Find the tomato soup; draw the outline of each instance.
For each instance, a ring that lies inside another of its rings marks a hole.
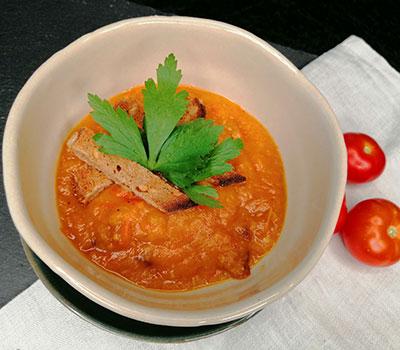
[[[74,179],[70,171],[84,163],[69,150],[65,142],[62,148],[57,169],[56,181],[57,203],[62,231],[87,259],[105,269],[142,287],[163,290],[190,290],[231,278],[242,279],[249,276],[254,265],[271,250],[279,238],[284,221],[286,206],[286,190],[283,164],[276,144],[263,125],[235,103],[219,95],[190,86],[183,86],[191,97],[197,97],[205,106],[207,118],[225,127],[220,139],[230,136],[243,139],[244,147],[240,155],[231,162],[237,172],[247,178],[245,182],[217,188],[223,208],[217,209],[201,206],[165,214],[116,184],[110,185],[89,202],[85,204],[78,200],[74,190]],[[139,104],[143,103],[142,85],[113,97],[110,101],[115,104],[128,96],[134,97]],[[70,132],[86,126],[96,132],[103,130],[88,114]]]

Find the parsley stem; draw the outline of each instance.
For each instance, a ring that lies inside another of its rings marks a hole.
[[[156,161],[152,160],[154,159],[149,159],[147,163],[147,168],[151,170],[155,170],[154,169],[156,166]]]

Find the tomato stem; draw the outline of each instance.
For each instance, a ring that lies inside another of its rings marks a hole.
[[[387,230],[387,235],[388,233],[389,237],[394,238],[396,237],[398,233],[397,228],[393,226],[389,226]]]
[[[363,149],[364,153],[365,153],[369,155],[372,153],[372,150],[370,146],[369,145],[365,145]]]

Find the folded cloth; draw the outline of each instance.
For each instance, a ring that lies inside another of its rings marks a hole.
[[[248,322],[228,332],[184,345],[160,345],[134,341],[96,328],[69,311],[51,296],[41,282],[37,282],[0,310],[0,348],[6,349],[172,349],[185,347],[187,349],[400,349],[399,321],[400,317],[400,264],[386,268],[373,268],[359,264],[345,250],[339,237],[334,236],[322,258],[314,269],[300,285],[284,297],[270,305]],[[356,131],[369,133],[382,145],[387,155],[387,167],[383,175],[373,183],[355,187],[349,185],[347,195],[350,206],[363,199],[370,197],[384,197],[400,203],[399,173],[400,155],[400,74],[360,38],[352,36],[305,67],[302,71],[319,89],[325,96],[335,112],[344,131]]]

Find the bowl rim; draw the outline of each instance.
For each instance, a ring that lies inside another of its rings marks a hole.
[[[326,100],[315,86],[287,59],[283,55],[262,39],[247,31],[232,25],[213,20],[192,17],[170,16],[149,16],[122,20],[102,27],[82,36],[48,58],[31,76],[19,92],[9,112],[4,132],[3,143],[3,178],[7,202],[12,219],[18,231],[28,245],[52,270],[80,292],[92,300],[105,307],[122,315],[148,323],[173,326],[197,326],[221,323],[234,320],[261,309],[267,304],[282,296],[301,282],[318,262],[329,242],[338,217],[344,195],[347,173],[347,157],[341,130],[333,111]],[[251,301],[252,297],[243,301],[243,306],[232,311],[227,307],[212,316],[202,314],[210,311],[209,309],[185,312],[181,311],[162,309],[155,309],[131,302],[124,305],[124,299],[105,289],[70,265],[52,249],[36,230],[31,220],[27,209],[24,203],[22,190],[19,185],[20,181],[18,159],[18,144],[14,141],[24,117],[23,107],[42,77],[53,67],[93,37],[101,35],[110,31],[117,30],[127,25],[144,25],[157,24],[189,25],[207,27],[233,33],[247,39],[276,58],[292,72],[303,88],[313,95],[326,115],[336,137],[336,160],[339,169],[335,181],[338,191],[335,198],[331,202],[331,213],[320,227],[316,237],[312,244],[308,253],[291,272],[272,286],[268,295],[260,296],[265,290],[256,294],[257,298]],[[127,307],[134,304],[135,308]]]

